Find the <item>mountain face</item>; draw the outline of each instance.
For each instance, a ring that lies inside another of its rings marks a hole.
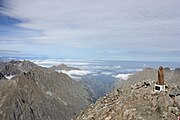
[[[37,120],[41,119],[46,120],[69,120],[75,116],[79,111],[92,102],[92,98],[90,97],[88,93],[85,89],[84,86],[73,80],[65,74],[57,72],[51,69],[40,67],[29,61],[16,62],[14,61],[7,63],[11,65],[10,69],[7,69],[7,72],[11,71],[11,67],[12,69],[16,68],[18,72],[15,77],[10,80],[1,80],[0,83],[2,83],[0,86],[0,119],[17,120]],[[3,68],[6,65],[2,65]]]
[[[18,68],[11,64],[7,64],[5,65],[1,68],[1,72],[2,74],[7,76],[19,74],[21,72]]]
[[[151,68],[147,68],[142,71],[140,71],[132,75],[129,75],[131,76],[127,79],[129,80],[120,80],[116,82],[118,83],[115,83],[115,88],[119,88],[123,87],[127,85],[132,85],[139,82],[146,80],[151,81],[157,81],[158,79],[158,73],[157,75],[158,71],[155,69]],[[168,68],[164,68],[164,73],[165,77],[164,75],[165,81],[172,82],[179,82],[177,81],[179,80],[175,81],[175,79],[173,78],[179,79],[180,82],[180,71],[179,73],[177,68],[177,70],[175,69],[176,70],[171,70]]]
[[[101,83],[100,81],[95,79],[90,75],[83,75],[85,76],[81,76],[81,78],[77,80],[80,84],[81,83],[92,97],[94,102],[99,98],[103,96],[106,92],[105,84]],[[49,69],[51,69],[57,71],[65,70],[66,71],[77,70],[81,71],[80,70],[79,68],[70,67],[64,64],[59,64],[61,65],[53,66]]]
[[[173,73],[172,80],[172,82],[179,84],[180,84],[180,68],[176,68]]]
[[[179,70],[176,70],[172,71],[168,69],[165,70],[166,87],[166,91],[159,92],[155,92],[154,90],[154,86],[157,80],[157,70],[152,69],[148,68],[141,72],[139,72],[133,75],[127,80],[123,82],[123,86],[122,86],[115,90],[111,93],[106,95],[100,99],[94,104],[90,105],[89,107],[82,111],[80,115],[78,116],[77,116],[76,120],[177,120],[178,115],[180,111],[180,88],[179,83],[180,79],[174,81],[173,78],[179,78]]]
[[[105,85],[99,81],[95,79],[90,76],[86,76],[82,78],[79,82],[84,85],[87,90],[88,92],[89,90],[89,95],[90,93],[92,97],[93,95],[93,100],[94,102],[101,97],[105,95],[106,91]]]
[[[7,78],[0,72],[0,80],[5,79]]]
[[[78,68],[70,67],[64,64],[60,64],[60,65],[50,67],[52,68],[50,69],[57,70],[64,70],[68,71],[73,70],[81,70]]]
[[[27,72],[36,67],[38,67],[37,65],[29,61],[15,61],[13,60],[9,62],[1,62],[0,65],[0,71],[2,74],[7,76],[20,74],[22,72]]]

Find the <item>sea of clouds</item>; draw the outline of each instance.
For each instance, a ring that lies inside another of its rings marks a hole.
[[[109,78],[114,79],[127,80],[129,76],[136,72],[141,71],[142,71],[142,68],[129,67],[123,66],[117,63],[116,64],[109,62],[107,63],[103,61],[91,61],[83,60],[65,59],[51,59],[39,60],[35,59],[37,60],[31,60],[36,64],[45,67],[50,67],[54,65],[65,64],[72,67],[79,68],[81,69],[79,70],[72,70],[68,71],[64,70],[59,70],[56,72],[61,72],[66,74],[72,78],[78,80],[85,76],[89,75],[95,77],[96,77],[99,79],[103,79],[107,77],[107,79]]]

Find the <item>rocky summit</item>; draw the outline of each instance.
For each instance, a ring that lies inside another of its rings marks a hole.
[[[180,95],[178,94],[172,94],[174,90],[180,93],[180,89],[179,86],[174,86],[168,85],[165,92],[158,92],[158,93],[153,90],[154,84],[154,83],[147,81],[143,81],[145,82],[140,82],[136,84],[126,87],[122,89],[118,89],[110,94],[107,95],[98,100],[95,104],[90,106],[86,109],[78,116],[76,120],[177,120],[178,114],[180,110]]]
[[[133,75],[129,78],[129,82],[128,80],[124,82],[123,86],[115,90],[111,93],[106,95],[100,99],[96,101],[96,103],[95,104],[91,104],[88,108],[84,109],[79,116],[77,116],[76,120],[177,120],[178,116],[180,112],[180,88],[179,84],[177,84],[178,79],[179,81],[179,76],[177,75],[178,69],[174,71],[165,71],[166,76],[167,74],[172,75],[171,78],[176,78],[176,82],[171,82],[175,80],[169,79],[167,82],[166,80],[165,91],[155,91],[155,85],[157,81],[157,70],[152,69],[148,68],[141,72],[139,72]],[[155,76],[152,75],[156,72]],[[167,75],[166,78],[168,77]],[[144,79],[146,80],[141,80]]]
[[[68,75],[61,73],[59,73],[51,69],[40,67],[29,61],[21,61],[17,62],[13,61],[14,62],[10,62],[1,64],[2,69],[1,70],[6,72],[3,73],[8,73],[8,75],[16,75],[12,79],[8,80],[0,80],[0,120],[70,120],[78,113],[84,108],[89,105],[92,100],[90,96],[86,90],[85,90],[84,86],[72,79]],[[8,69],[4,69],[5,65],[9,65]],[[19,71],[16,73],[15,68]]]

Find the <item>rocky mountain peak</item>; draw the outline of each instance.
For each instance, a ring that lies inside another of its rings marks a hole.
[[[56,70],[64,70],[68,71],[73,70],[81,70],[79,68],[71,67],[66,65],[62,63],[63,64],[60,64],[56,66],[52,66],[51,69]]]
[[[39,120],[41,119],[46,120],[69,120],[74,117],[77,113],[91,102],[91,97],[87,91],[85,90],[84,86],[74,80],[71,79],[68,75],[54,71],[54,70],[38,66],[31,62],[27,61],[17,62],[14,61],[10,63],[2,63],[2,66],[10,65],[7,71],[10,71],[16,68],[16,70],[21,72],[16,74],[11,80],[1,80],[0,83],[0,120]]]
[[[1,72],[2,74],[7,76],[19,74],[21,71],[15,66],[12,64],[8,63],[6,64],[1,68]]]
[[[32,62],[28,60],[25,60],[21,62],[18,64],[18,67],[21,71],[26,72],[30,71],[31,70],[36,67],[38,66]]]
[[[22,72],[28,72],[34,68],[38,66],[37,65],[29,61],[23,60],[25,61],[17,61],[13,60],[9,62],[2,62],[0,68],[0,72],[4,75],[8,76],[12,75],[16,75]]]
[[[175,86],[173,86],[169,84],[167,84],[166,91],[159,92],[155,92],[154,90],[154,86],[155,80],[154,82],[150,81],[144,81],[136,83],[130,86],[126,86],[126,87],[122,89],[120,88],[98,100],[95,104],[90,106],[86,109],[78,116],[76,120],[129,120],[158,120],[162,119],[163,120],[177,120],[178,114],[180,111],[180,96],[177,94],[172,96],[171,91],[174,89],[180,93],[180,90]]]
[[[114,91],[111,93],[106,95],[100,99],[94,104],[91,105],[83,111],[81,113],[79,116],[77,116],[76,120],[153,120],[151,119],[158,120],[177,120],[178,115],[180,112],[180,88],[179,83],[180,79],[178,71],[180,70],[178,69],[173,70],[167,69],[166,68],[164,72],[165,76],[165,91],[159,91],[155,90],[155,86],[157,82],[158,79],[159,81],[158,75],[158,71],[154,69],[150,68],[147,68],[142,71],[138,72],[133,75],[130,76],[128,80],[121,82],[121,81],[115,84],[117,84]]]

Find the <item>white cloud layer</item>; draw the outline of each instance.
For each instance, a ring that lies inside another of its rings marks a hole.
[[[128,79],[130,75],[133,75],[131,74],[120,74],[116,75],[113,75],[114,78],[126,80]]]
[[[111,75],[113,73],[111,72],[101,72],[102,75]]]
[[[57,70],[57,72],[61,72],[68,75],[69,76],[74,79],[81,79],[81,77],[85,76],[92,73],[92,72],[84,70],[72,70],[68,71],[64,70]]]
[[[84,69],[88,69],[92,67],[94,66],[92,65],[98,64],[97,62],[93,61],[88,61],[76,59],[77,60],[73,59],[42,59],[44,60],[38,59],[33,59],[35,60],[31,60],[31,61],[40,66],[45,67],[49,67],[47,68],[54,66],[56,66],[60,64],[63,64],[77,68]]]

